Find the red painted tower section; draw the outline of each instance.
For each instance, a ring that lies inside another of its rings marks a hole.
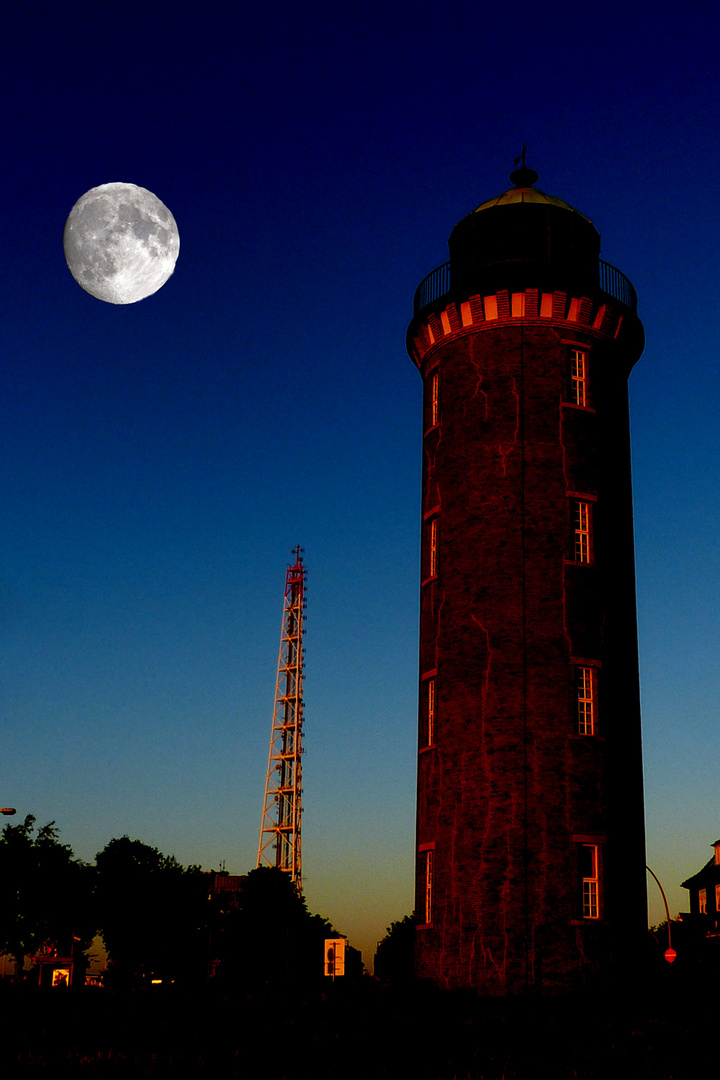
[[[424,417],[417,852],[416,974],[443,987],[471,987],[484,994],[563,993],[632,965],[646,933],[645,850],[627,379],[645,344],[634,291],[626,277],[599,259],[600,235],[582,213],[533,187],[538,175],[524,166],[510,175],[515,187],[464,217],[449,237],[450,261],[427,277],[417,291],[407,347],[424,381]]]

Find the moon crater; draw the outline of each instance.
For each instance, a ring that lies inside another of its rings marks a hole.
[[[117,182],[99,186],[88,191],[77,201],[67,220],[63,235],[63,247],[70,272],[84,290],[99,299],[114,304],[130,304],[153,294],[163,286],[173,272],[179,251],[179,233],[174,217],[164,204],[151,192],[134,184]]]

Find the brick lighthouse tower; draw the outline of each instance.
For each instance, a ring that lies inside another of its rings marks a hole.
[[[599,258],[600,236],[590,221],[566,203],[533,187],[539,177],[524,164],[509,176],[514,187],[479,206],[455,226],[449,240],[450,258],[419,285],[407,341],[424,383],[416,937],[416,974],[443,987],[471,987],[484,994],[553,993],[571,990],[631,964],[646,932],[645,855],[627,379],[645,344],[633,287],[624,275]]]

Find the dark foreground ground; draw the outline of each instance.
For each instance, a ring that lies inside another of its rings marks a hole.
[[[441,1080],[490,1080],[590,1078],[679,1080],[703,1075],[714,1058],[718,993],[665,979],[638,992],[619,987],[602,994],[563,1000],[487,1001],[460,994],[433,992],[416,988],[384,988],[370,981],[293,990],[283,986],[251,996],[190,994],[169,989],[123,994],[102,990],[43,991],[28,987],[0,986],[0,1076],[77,1075],[82,1078],[203,1077],[291,1080],[298,1078],[384,1077]]]

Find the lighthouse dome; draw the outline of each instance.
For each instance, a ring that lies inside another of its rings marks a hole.
[[[491,208],[519,204],[536,204],[557,207],[577,215],[585,220],[590,220],[565,201],[557,197],[549,195],[534,187],[528,186],[514,186],[497,197],[484,201],[472,213],[479,213]]]
[[[468,287],[523,288],[530,285],[563,289],[570,280],[588,290],[597,279],[601,237],[590,220],[562,199],[546,194],[534,186],[539,174],[523,165],[509,175],[514,186],[501,194],[480,204],[456,225],[449,239],[451,274],[455,284]]]
[[[538,173],[524,165],[511,173],[509,177],[514,186],[496,197],[487,200],[480,204],[472,213],[476,214],[495,207],[522,204],[532,204],[557,207],[571,212],[588,221],[588,218],[562,199],[549,195],[533,186],[538,178]]]

